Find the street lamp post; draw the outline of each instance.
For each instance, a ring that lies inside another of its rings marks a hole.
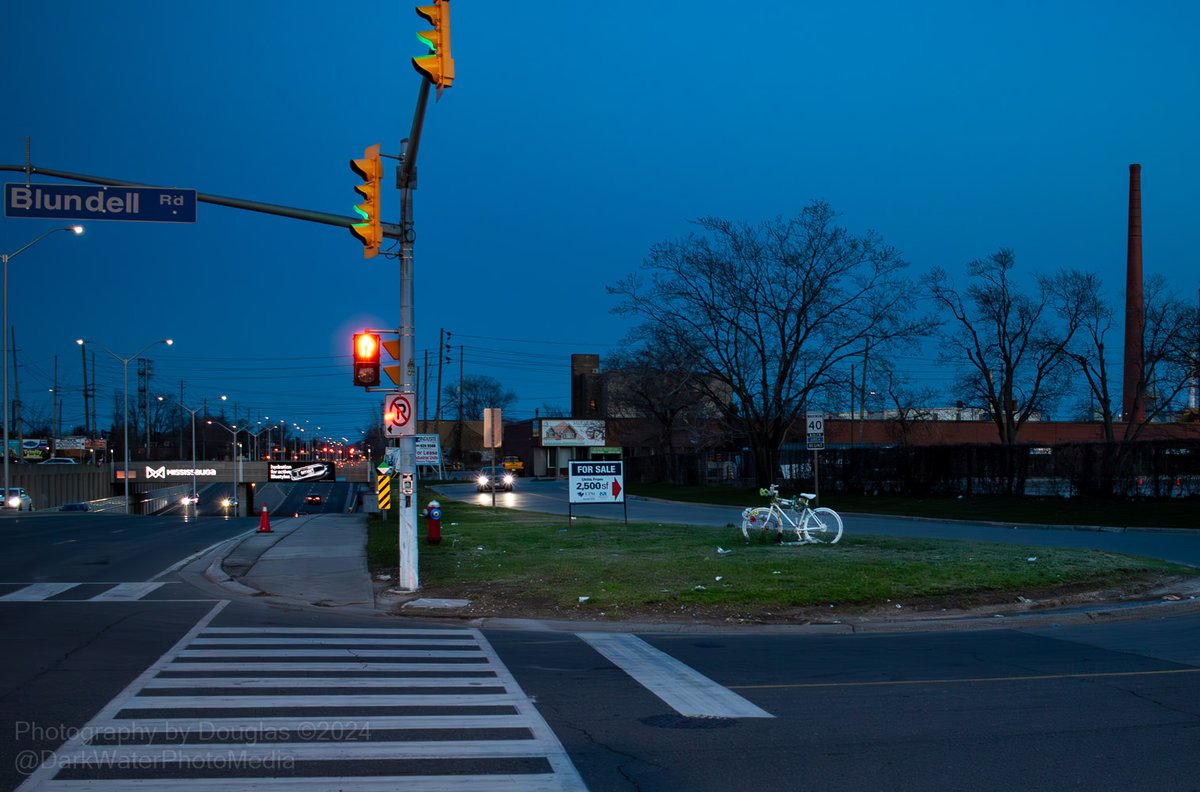
[[[94,343],[115,359],[121,361],[123,368],[123,437],[124,476],[125,504],[125,513],[130,515],[129,466],[128,399],[128,364],[149,348],[158,344],[173,345],[173,340],[168,338],[150,342],[129,357],[121,357],[102,344],[84,339],[76,339],[78,344]]]
[[[192,481],[193,485],[189,501],[195,505],[198,499],[197,492],[196,465],[197,465],[196,452],[196,413],[204,407],[189,408],[177,399],[171,398],[179,407],[191,414],[191,418],[192,440],[191,444],[192,452]],[[159,396],[157,400],[164,401],[164,396]]]
[[[240,512],[240,501],[237,490],[238,482],[237,459],[237,435],[241,430],[235,426],[231,427],[208,420],[207,424],[218,426],[232,433],[232,455],[233,477],[233,492],[232,503],[234,510],[234,516],[239,516]]]
[[[9,438],[10,422],[8,372],[8,341],[9,337],[8,322],[8,261],[41,241],[50,235],[59,231],[70,231],[77,235],[83,234],[83,226],[75,225],[51,229],[12,253],[0,253],[0,264],[3,270],[2,301],[3,325],[0,330],[3,336],[3,448],[4,460],[3,464],[4,486],[3,500],[8,498],[10,485],[9,458]]]

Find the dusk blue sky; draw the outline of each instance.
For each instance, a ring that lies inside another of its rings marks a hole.
[[[853,231],[876,230],[910,262],[913,279],[937,264],[961,276],[968,261],[1011,246],[1023,275],[1075,266],[1099,272],[1118,306],[1124,283],[1128,164],[1142,163],[1145,268],[1194,298],[1200,277],[1194,234],[1200,167],[1200,4],[1103,2],[972,3],[776,2],[511,3],[452,0],[456,84],[429,108],[420,151],[416,214],[416,347],[435,361],[439,327],[453,331],[454,363],[443,379],[457,379],[458,343],[464,344],[464,372],[494,376],[520,396],[507,418],[528,418],[543,404],[568,406],[570,353],[609,353],[630,329],[604,288],[638,267],[652,243],[688,234],[692,218],[711,215],[752,222],[797,212],[814,199],[827,199]],[[30,135],[33,165],[349,215],[356,200],[348,160],[376,141],[393,154],[409,131],[420,80],[409,59],[422,53],[413,2],[15,2],[0,5],[0,163],[20,165]],[[350,385],[349,339],[353,330],[398,323],[398,262],[363,258],[361,245],[344,229],[202,204],[195,225],[90,223],[81,239],[58,233],[10,262],[10,321],[16,330],[22,401],[48,409],[56,354],[67,428],[82,422],[80,353],[73,339],[87,336],[126,356],[155,338],[171,336],[177,344],[153,350],[155,391],[178,395],[180,379],[190,404],[225,393],[253,416],[308,421],[328,435],[356,438],[383,401]],[[53,221],[0,218],[0,249],[10,253],[50,227]],[[103,425],[121,388],[121,365],[101,353],[97,362]],[[915,356],[898,367],[929,383],[948,384],[950,372]],[[398,218],[397,192],[384,192],[385,218]]]

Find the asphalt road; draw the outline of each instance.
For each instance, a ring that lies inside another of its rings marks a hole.
[[[1200,618],[1157,609],[1145,620],[903,634],[822,634],[819,629],[690,629],[672,626],[626,633],[617,625],[482,625],[384,617],[372,612],[303,608],[233,593],[205,580],[206,557],[160,575],[198,550],[256,525],[254,520],[37,515],[0,518],[0,531],[13,551],[0,557],[0,734],[0,789],[52,789],[58,779],[110,779],[108,789],[126,789],[134,778],[163,778],[160,790],[256,788],[301,788],[297,776],[329,777],[331,789],[390,789],[427,784],[432,788],[523,788],[615,790],[844,789],[1196,790],[1200,760]],[[123,766],[120,754],[68,769],[63,756],[103,749],[114,725],[142,724],[129,749],[160,754],[148,767]],[[42,601],[3,599],[33,583],[81,582]],[[514,498],[554,498],[553,488],[520,487]],[[79,728],[100,741],[89,747],[71,741]],[[646,503],[644,507],[679,516],[685,507]],[[248,721],[256,731],[233,732],[231,724]],[[47,761],[40,771],[23,763]]]

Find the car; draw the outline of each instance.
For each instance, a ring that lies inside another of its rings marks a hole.
[[[511,472],[500,466],[482,468],[475,476],[476,487],[478,492],[500,490],[512,492],[515,478]]]
[[[39,464],[48,465],[76,465],[77,463],[75,459],[60,457],[51,457],[44,460]]]
[[[60,506],[59,511],[72,511],[87,512],[91,510],[88,504],[83,502],[72,502],[68,503],[65,503]]]
[[[313,504],[318,505],[322,504],[322,496],[318,494],[308,494],[305,499],[306,504]]]
[[[8,509],[15,509],[19,511],[33,511],[32,500],[24,488],[10,488],[5,491],[3,501],[3,508]]]

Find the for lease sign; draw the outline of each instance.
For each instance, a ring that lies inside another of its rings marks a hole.
[[[569,473],[568,482],[570,503],[624,503],[623,468],[623,461],[588,462],[571,461],[569,465]]]

